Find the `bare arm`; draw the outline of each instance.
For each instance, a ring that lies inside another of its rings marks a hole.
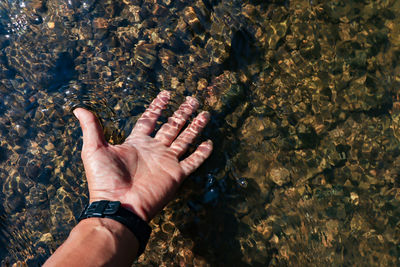
[[[123,225],[113,220],[105,218],[89,218],[82,221],[73,228],[68,238],[46,262],[44,266],[130,266],[135,259],[138,247],[138,242],[133,234]]]
[[[190,115],[197,109],[198,103],[196,99],[189,97],[159,130],[154,138],[149,136],[154,130],[156,122],[162,111],[166,106],[169,99],[169,92],[162,91],[143,114],[124,143],[120,145],[110,145],[105,141],[101,127],[96,117],[90,112],[84,109],[78,108],[74,112],[81,124],[83,135],[82,157],[88,182],[90,202],[102,200],[120,201],[124,207],[131,211],[146,221],[150,221],[172,198],[178,187],[187,176],[199,167],[211,153],[213,144],[210,140],[202,143],[191,155],[181,161],[180,159],[192,142],[205,126],[210,118],[207,112],[200,113],[184,131],[180,132]],[[84,219],[71,231],[70,235],[63,245],[48,259],[44,266],[129,266],[136,256],[138,245],[136,237],[124,226],[113,220],[101,218],[97,219]]]

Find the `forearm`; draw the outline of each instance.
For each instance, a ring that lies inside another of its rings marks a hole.
[[[83,220],[73,228],[68,238],[45,263],[45,267],[54,266],[130,266],[136,257],[138,249],[138,241],[131,231],[123,225],[118,222],[111,219],[103,218],[90,218]]]

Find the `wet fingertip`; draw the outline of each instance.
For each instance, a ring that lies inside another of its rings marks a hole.
[[[208,120],[210,119],[210,113],[207,111],[203,111],[199,114],[204,117]]]
[[[187,96],[186,99],[190,105],[198,107],[197,106],[199,105],[199,101],[194,97],[191,96]]]
[[[210,139],[202,143],[203,146],[208,147],[212,149],[213,147],[213,143]]]
[[[170,98],[170,92],[168,90],[164,90],[160,92],[158,96],[159,97],[164,101],[168,101]]]
[[[80,108],[75,108],[72,112],[77,119],[79,120],[79,114],[78,116],[79,112],[77,110]]]
[[[163,95],[170,96],[170,92],[167,90],[163,90],[158,94]]]

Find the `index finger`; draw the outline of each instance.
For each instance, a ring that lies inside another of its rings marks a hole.
[[[155,127],[156,122],[162,111],[166,106],[170,98],[170,92],[165,90],[159,93],[142,115],[138,120],[131,133],[128,138],[136,134],[141,134],[150,135],[153,131]]]

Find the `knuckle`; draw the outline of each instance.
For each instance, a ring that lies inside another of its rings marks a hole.
[[[181,118],[177,117],[170,117],[168,120],[168,124],[166,125],[170,124],[172,126],[178,126],[183,124],[184,122],[185,121]]]
[[[193,140],[195,136],[196,135],[190,134],[188,134],[184,136],[183,139],[186,143],[191,143]]]
[[[186,120],[189,116],[192,113],[187,113],[183,111],[185,110],[178,110],[174,112],[173,118],[175,118],[181,120],[186,121]]]
[[[193,124],[191,128],[190,126],[191,132],[194,132],[192,133],[197,134],[200,130],[201,128],[202,130],[202,127],[196,124]]]
[[[88,126],[91,126],[97,124],[97,120],[98,121],[96,117],[95,116],[91,116],[88,118],[87,119],[85,124]]]
[[[167,132],[171,131],[171,127],[173,126],[172,123],[167,123],[169,124],[164,124],[162,127],[162,131],[159,131],[160,136],[161,135],[164,135],[165,132]]]
[[[203,118],[197,118],[195,121],[194,125],[198,127],[204,128],[203,127],[207,124],[207,121]]]
[[[192,128],[188,128],[185,132],[185,135],[184,136],[192,139],[193,137],[194,139],[197,134],[196,131]]]

